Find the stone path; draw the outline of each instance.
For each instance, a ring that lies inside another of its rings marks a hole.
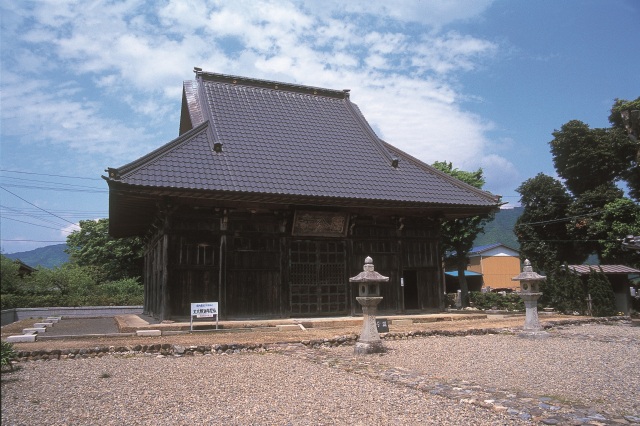
[[[590,407],[574,405],[548,397],[481,386],[467,381],[445,380],[435,380],[431,377],[407,369],[389,366],[377,361],[378,355],[357,356],[349,355],[326,348],[311,349],[301,344],[297,344],[282,346],[281,352],[286,355],[351,373],[389,382],[397,385],[448,398],[456,401],[506,413],[524,420],[528,420],[548,425],[627,425],[640,426],[640,415],[613,416],[598,412]],[[571,336],[586,339],[602,340],[597,337],[585,334]]]

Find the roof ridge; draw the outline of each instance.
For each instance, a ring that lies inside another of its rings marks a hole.
[[[209,127],[209,121],[204,121],[202,124],[186,132],[169,142],[134,161],[117,168],[108,168],[107,170],[109,174],[108,179],[111,180],[119,180],[126,175],[134,171],[139,167],[161,156],[183,144],[190,141],[193,136],[203,131],[207,131]]]
[[[323,88],[313,86],[299,85],[290,83],[267,80],[231,75],[207,72],[197,68],[194,69],[197,79],[235,85],[242,85],[251,87],[264,88],[275,90],[282,90],[297,93],[341,99],[349,99],[349,89],[339,90]]]
[[[383,156],[387,158],[390,166],[395,158],[390,154],[389,150],[385,149],[383,142],[377,135],[373,130],[366,119],[362,114],[357,106],[348,99],[347,98],[345,103],[348,111],[352,114],[359,124],[365,131],[370,138],[374,146]]]
[[[379,139],[386,148],[404,158],[415,163],[418,166],[429,172],[435,173],[437,175],[444,178],[460,188],[467,190],[471,190],[477,194],[494,202],[497,202],[501,200],[501,196],[479,188],[477,188],[458,179],[446,173],[441,171],[417,158],[405,152],[383,140]]]

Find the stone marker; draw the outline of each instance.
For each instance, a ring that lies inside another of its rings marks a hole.
[[[37,333],[44,333],[46,332],[46,328],[44,327],[35,327],[31,328],[27,328],[23,329],[23,333],[26,334],[30,334],[34,332]]]
[[[18,335],[8,336],[6,339],[7,342],[11,343],[36,342],[37,334],[25,334],[23,335]]]
[[[146,337],[150,337],[161,336],[161,330],[137,330],[136,333],[137,336]]]
[[[53,323],[49,322],[41,322],[39,323],[35,323],[34,326],[36,328],[48,327],[52,327],[53,325]]]
[[[276,325],[276,327],[278,330],[279,331],[296,331],[301,329],[299,325],[295,324],[283,324],[281,325]]]

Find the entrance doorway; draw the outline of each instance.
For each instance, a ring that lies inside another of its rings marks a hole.
[[[404,270],[403,273],[404,288],[403,286],[404,306],[404,310],[415,310],[420,309],[420,305],[418,295],[418,289],[417,270]]]
[[[322,315],[347,314],[347,281],[345,277],[346,271],[346,259],[344,242],[314,241],[292,241],[290,255],[290,303],[292,315]]]

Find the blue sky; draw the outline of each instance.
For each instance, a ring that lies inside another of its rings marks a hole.
[[[640,0],[526,0],[268,1],[79,1],[40,1],[1,2],[0,126],[0,188],[1,252],[11,253],[62,242],[79,220],[108,217],[108,185],[100,178],[107,167],[120,167],[178,136],[182,81],[192,79],[194,65],[208,71],[336,89],[351,89],[351,95],[380,137],[426,162],[448,161],[461,170],[483,169],[487,180],[486,188],[513,205],[518,202],[517,186],[540,172],[555,176],[548,145],[553,131],[574,118],[596,127],[607,127],[609,110],[615,98],[632,100],[640,96]]]

